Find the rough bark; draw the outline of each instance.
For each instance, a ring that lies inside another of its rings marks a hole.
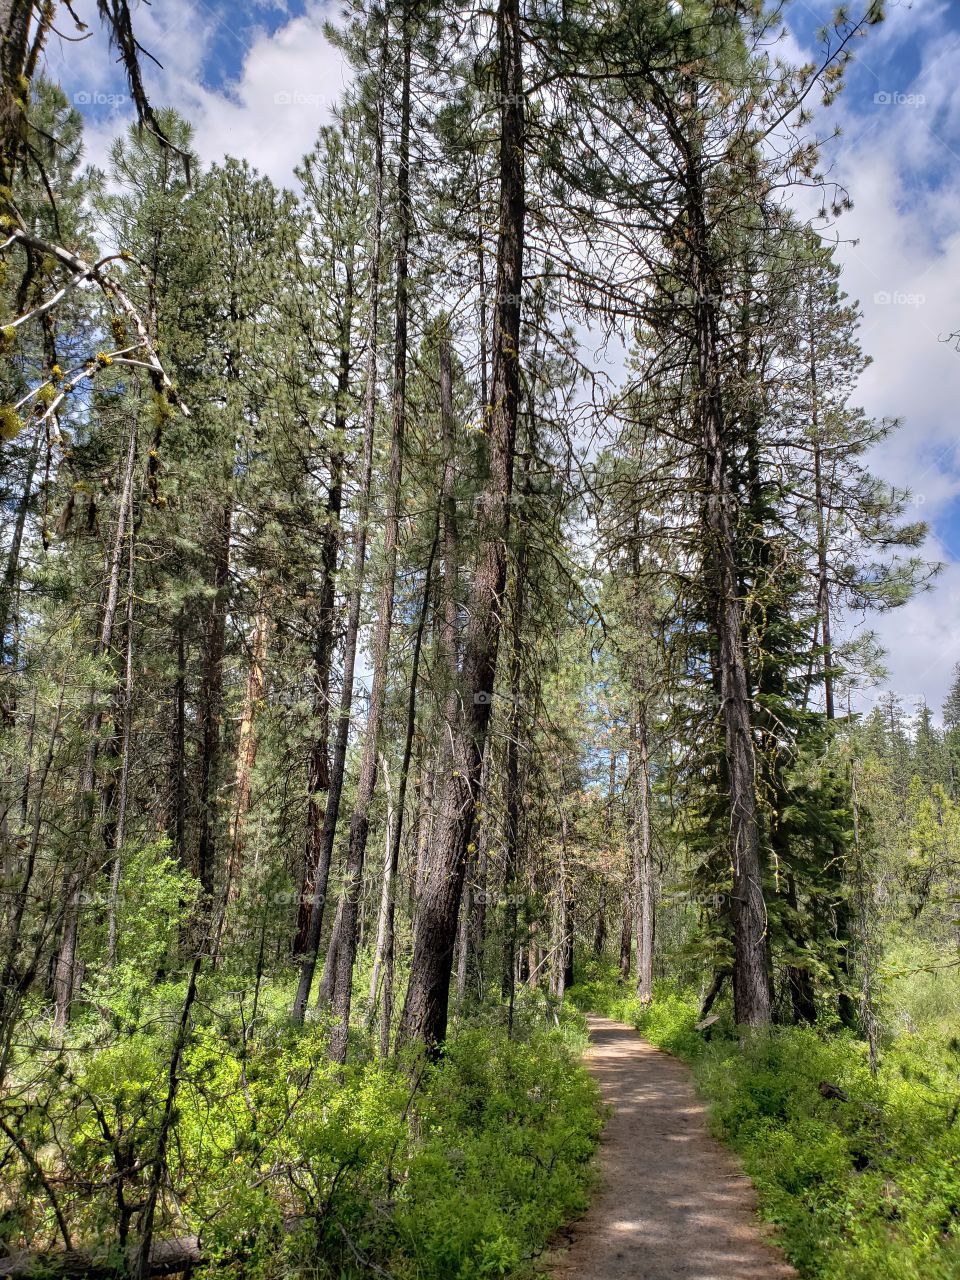
[[[711,265],[701,165],[694,146],[687,156],[687,209],[693,253],[693,280],[698,394],[695,407],[705,493],[703,508],[705,565],[712,606],[710,622],[717,643],[725,754],[730,805],[729,844],[733,870],[732,903],[734,955],[733,976],[735,1016],[739,1025],[766,1025],[771,1019],[767,924],[756,800],[756,771],[751,704],[743,628],[743,607],[739,589],[736,524],[730,482],[729,438],[723,408],[716,302],[719,292]]]
[[[271,627],[270,604],[262,591],[255,616],[248,671],[239,728],[233,799],[228,833],[229,849],[211,951],[212,962],[216,966],[225,932],[240,892],[246,841],[246,825],[252,801],[252,781],[258,750],[258,741],[256,719],[266,691],[266,663]]]
[[[0,0],[0,187],[10,188],[21,147],[24,119],[24,100],[26,95],[22,80],[27,64],[31,20],[34,7],[33,0]]]
[[[252,776],[256,763],[258,748],[256,717],[266,691],[266,663],[271,627],[271,620],[268,601],[262,598],[255,618],[249,666],[240,721],[234,791],[234,801],[230,825],[230,853],[226,875],[225,894],[228,908],[235,902],[239,892],[246,832],[246,823],[252,803]]]
[[[468,846],[474,825],[495,676],[506,575],[506,556],[518,408],[521,299],[525,213],[524,180],[524,122],[520,16],[518,0],[500,0],[497,16],[500,100],[500,227],[497,256],[497,319],[493,336],[491,393],[487,419],[489,482],[478,512],[479,546],[468,604],[469,621],[460,673],[461,702],[453,722],[445,727],[448,738],[441,799],[434,837],[430,872],[418,905],[410,980],[398,1034],[399,1044],[417,1040],[436,1047],[446,1033],[450,979]]]
[[[233,515],[232,493],[223,502],[216,517],[210,605],[205,622],[199,713],[200,746],[198,761],[198,838],[195,870],[209,904],[214,890],[216,835],[216,792],[220,769],[223,710],[223,664],[226,636],[226,618]]]
[[[416,707],[423,638],[430,600],[432,572],[438,540],[435,535],[425,572],[423,596],[411,662],[411,672],[407,703],[405,737],[398,784],[398,792],[392,820],[388,822],[388,845],[383,890],[384,909],[382,938],[378,942],[372,977],[368,1020],[372,1020],[381,965],[383,972],[383,985],[380,1026],[380,1046],[382,1057],[389,1052],[389,1035],[392,1027],[395,959],[396,886],[405,813],[406,797],[416,725]]]
[[[403,24],[403,65],[400,102],[400,126],[396,196],[399,222],[396,267],[395,328],[391,441],[381,579],[371,656],[373,667],[368,713],[354,809],[351,818],[346,862],[341,933],[333,998],[335,1021],[330,1043],[330,1056],[336,1062],[345,1062],[352,995],[352,975],[357,948],[358,912],[369,829],[369,816],[376,785],[376,762],[386,695],[396,576],[405,434],[408,319],[408,259],[412,217],[409,188],[412,37],[411,24],[405,10]]]

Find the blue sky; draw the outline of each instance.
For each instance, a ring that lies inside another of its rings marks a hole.
[[[824,152],[824,165],[849,191],[855,207],[826,233],[839,240],[847,291],[863,307],[862,343],[874,362],[861,379],[860,400],[871,416],[901,418],[904,426],[870,459],[878,475],[913,492],[911,512],[929,521],[932,533],[927,552],[945,566],[934,588],[894,614],[871,620],[889,654],[890,684],[910,705],[922,696],[938,708],[960,656],[960,358],[944,337],[960,326],[960,0],[888,0],[888,19],[858,43],[843,95],[816,122],[822,133],[839,124],[842,134]],[[138,36],[164,65],[145,69],[154,102],[176,106],[196,127],[196,146],[205,161],[239,154],[280,183],[286,182],[347,82],[342,59],[323,34],[323,25],[338,9],[319,0],[158,0],[133,6]],[[88,42],[49,50],[49,69],[87,113],[89,158],[102,163],[111,140],[131,118],[123,78],[93,16],[94,0],[82,0],[77,9],[96,33]],[[815,59],[814,34],[835,8],[822,0],[792,0],[784,6],[790,29],[784,56]]]

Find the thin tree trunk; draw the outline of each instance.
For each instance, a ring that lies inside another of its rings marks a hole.
[[[859,793],[857,783],[858,763],[855,758],[851,763],[850,783],[851,801],[854,829],[854,844],[856,876],[856,893],[861,949],[861,972],[860,1025],[862,1033],[867,1038],[869,1067],[873,1078],[877,1076],[879,1067],[877,1023],[873,997],[873,971],[874,967],[870,931],[869,893],[861,846]]]
[[[330,789],[330,688],[336,624],[336,584],[341,536],[344,458],[341,452],[334,452],[330,464],[330,482],[322,534],[321,581],[317,632],[314,643],[314,689],[313,712],[317,726],[308,769],[308,803],[304,874],[298,910],[294,955],[303,955],[309,936],[311,907],[323,846],[323,830],[326,805],[320,803],[319,796]],[[353,256],[350,252],[345,267],[345,298],[341,324],[334,433],[338,441],[346,430],[351,370],[351,347],[354,295]]]
[[[28,460],[23,491],[18,506],[7,555],[5,571],[0,590],[0,673],[4,673],[8,666],[12,668],[16,663],[16,640],[17,628],[15,607],[22,543],[33,490],[33,481],[40,452],[41,435],[39,431]],[[5,703],[2,713],[6,719],[11,717]]]
[[[357,946],[357,918],[369,828],[369,815],[376,784],[376,761],[386,694],[397,562],[405,432],[408,319],[408,258],[412,219],[409,188],[412,35],[406,3],[403,7],[403,50],[396,200],[399,221],[396,266],[395,331],[391,442],[382,570],[375,634],[371,654],[373,666],[370,701],[354,809],[350,825],[343,899],[343,916],[333,999],[335,1021],[330,1043],[330,1057],[337,1062],[345,1062],[352,995],[352,978]]]
[[[373,466],[376,421],[377,351],[383,216],[383,121],[388,32],[385,25],[379,60],[379,91],[374,139],[373,199],[363,421],[364,431],[362,470],[353,563],[354,576],[349,599],[336,734],[311,902],[309,925],[291,1017],[296,1024],[303,1024],[318,957],[333,848],[344,782],[359,632]]]
[[[121,860],[126,831],[131,760],[131,742],[134,681],[133,658],[133,626],[135,571],[135,537],[132,529],[128,541],[128,562],[125,628],[125,672],[121,716],[121,764],[116,806],[116,818],[114,836],[114,855],[111,870],[108,907],[107,965],[112,968],[116,959],[117,933],[117,909],[121,871]]]
[[[654,927],[654,878],[650,807],[649,745],[646,707],[641,705],[637,725],[638,776],[636,780],[639,797],[638,830],[639,842],[636,885],[638,906],[637,919],[637,993],[641,1003],[648,1003],[652,998]]]
[[[635,930],[635,885],[637,877],[637,852],[635,842],[631,840],[628,845],[628,864],[624,881],[621,927],[619,963],[620,977],[624,983],[629,979],[632,966],[632,947]]]
[[[166,1170],[166,1157],[170,1133],[174,1123],[175,1105],[180,1080],[179,1075],[180,1065],[188,1037],[191,1011],[196,998],[201,959],[199,955],[194,960],[168,1071],[166,1096],[153,1159],[151,1164],[146,1202],[142,1214],[139,1245],[135,1261],[131,1269],[133,1280],[146,1280],[151,1273],[151,1256],[155,1214],[162,1183]]]
[[[510,703],[505,766],[505,807],[506,825],[504,891],[507,898],[505,933],[505,960],[502,987],[511,1012],[509,1031],[512,1035],[512,1023],[519,913],[516,889],[518,878],[521,838],[520,824],[521,806],[520,751],[524,722],[522,703],[522,678],[524,657],[522,627],[526,596],[527,542],[523,532],[524,519],[522,509],[517,523],[521,530],[515,560],[513,590],[510,612],[510,641],[509,674]],[[526,448],[523,453],[519,490],[521,500],[529,493],[529,473],[533,443],[533,413],[531,408]]]
[[[384,855],[380,897],[378,910],[373,962],[364,1022],[367,1029],[372,1027],[379,990],[380,971],[383,961],[385,937],[390,896],[392,851],[391,846],[391,834],[393,827],[395,810],[387,760],[382,756],[381,763],[386,803],[386,816],[384,840]]]
[[[185,620],[182,611],[177,617],[175,627],[177,664],[173,692],[173,737],[169,771],[170,803],[165,825],[180,867],[185,870],[187,866],[186,835],[186,658]]]
[[[63,885],[63,908],[61,938],[54,974],[54,1025],[61,1029],[67,1025],[76,975],[76,957],[80,911],[80,897],[87,875],[92,839],[95,779],[98,738],[102,721],[102,710],[95,705],[86,722],[87,746],[80,780],[79,797],[82,850],[77,865],[65,875]],[[131,512],[137,447],[137,429],[135,421],[131,426],[118,506],[113,545],[109,561],[106,596],[94,652],[96,657],[106,657],[110,654],[119,598],[121,567]]]

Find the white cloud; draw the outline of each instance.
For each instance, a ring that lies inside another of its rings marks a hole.
[[[865,41],[857,59],[872,72],[868,86],[841,98],[838,112],[845,134],[825,155],[833,176],[849,188],[855,207],[836,224],[844,289],[860,302],[864,315],[860,341],[873,362],[860,379],[860,401],[871,416],[902,418],[903,426],[875,450],[869,461],[875,472],[892,484],[909,487],[916,498],[915,515],[939,525],[943,540],[931,537],[924,554],[947,565],[934,587],[898,611],[869,620],[887,649],[891,687],[911,703],[923,696],[938,709],[960,656],[960,523],[955,538],[949,535],[951,506],[960,496],[960,354],[944,339],[960,325],[960,83],[955,71],[960,38],[946,27],[949,5],[934,3],[910,9],[894,6],[887,21]],[[892,58],[907,37],[920,41],[921,67],[912,83],[900,83]],[[874,102],[873,92],[886,94],[891,101]]]
[[[220,19],[200,0],[165,0],[161,6],[138,5],[133,14],[138,38],[162,66],[142,60],[149,96],[155,106],[173,106],[195,126],[195,147],[204,162],[221,161],[227,154],[242,157],[279,184],[291,184],[295,166],[313,144],[319,126],[330,121],[334,105],[342,96],[351,74],[341,54],[324,35],[324,22],[336,16],[332,5],[317,0],[271,35],[261,27],[247,32]],[[63,84],[69,96],[102,108],[93,114],[86,131],[88,159],[103,166],[112,141],[133,119],[123,75],[98,23],[91,21],[92,37],[78,46],[54,40],[48,50],[48,73]],[[236,80],[216,87],[204,83],[203,66],[223,55],[242,67]],[[103,112],[115,96],[121,99],[114,112]]]

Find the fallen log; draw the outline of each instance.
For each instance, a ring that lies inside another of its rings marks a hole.
[[[116,1252],[79,1249],[43,1252],[22,1252],[0,1260],[0,1280],[72,1280],[115,1280],[118,1275],[129,1274],[137,1253],[136,1246],[131,1246],[124,1258]],[[151,1247],[148,1267],[150,1276],[167,1276],[185,1272],[205,1261],[204,1251],[198,1236],[183,1236],[154,1242]]]

